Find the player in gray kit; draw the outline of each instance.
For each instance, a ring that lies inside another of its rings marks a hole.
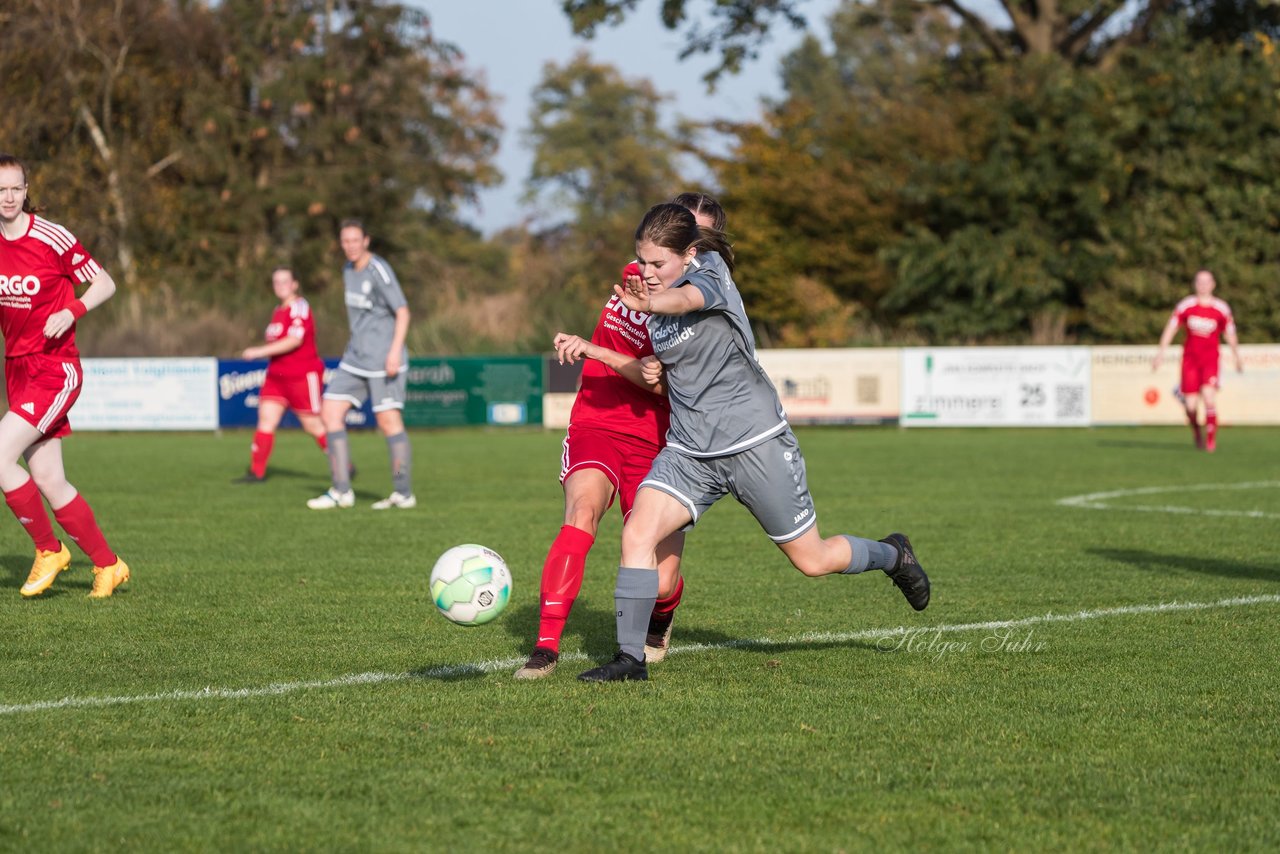
[[[351,460],[345,420],[348,411],[370,399],[377,423],[387,442],[394,490],[388,498],[373,503],[373,509],[408,509],[417,505],[411,484],[411,451],[402,415],[406,394],[407,356],[405,341],[411,315],[397,277],[387,261],[369,250],[370,238],[359,220],[344,220],[340,227],[340,245],[347,261],[343,269],[344,293],[351,335],[338,368],[334,371],[323,395],[321,417],[326,430],[332,479],[331,489],[306,503],[312,509],[350,508],[355,502],[350,480]]]
[[[929,602],[930,586],[906,536],[898,532],[878,541],[843,534],[825,539],[819,534],[801,452],[772,383],[757,361],[752,333],[741,297],[732,280],[733,254],[721,232],[698,227],[691,212],[678,205],[664,203],[649,210],[636,232],[636,252],[642,275],[615,289],[628,308],[650,313],[649,330],[656,354],[646,365],[647,380],[665,380],[672,414],[666,443],[640,487],[622,536],[622,557],[615,594],[619,651],[610,662],[580,674],[579,680],[598,682],[647,679],[643,645],[657,590],[656,547],[667,535],[692,525],[715,502],[729,493],[745,506],[798,570],[809,577],[883,569],[917,611]]]

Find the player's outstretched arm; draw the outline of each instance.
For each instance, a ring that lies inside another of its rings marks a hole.
[[[44,334],[47,338],[59,337],[69,330],[75,321],[89,311],[101,305],[113,296],[116,290],[116,284],[110,275],[104,270],[99,270],[90,283],[84,294],[69,306],[51,314],[45,323]]]
[[[593,359],[604,364],[634,384],[660,394],[665,394],[665,387],[659,382],[651,382],[645,379],[642,361],[630,355],[604,348],[578,336],[560,332],[552,339],[560,364],[572,364],[581,359]]]
[[[242,351],[241,358],[248,360],[263,359],[269,359],[295,350],[303,344],[302,340],[292,335],[286,335],[271,343],[249,347]]]
[[[705,307],[705,298],[701,291],[695,287],[671,287],[655,293],[651,292],[639,277],[629,276],[625,283],[613,286],[615,293],[629,309],[653,314],[673,316],[686,314]]]

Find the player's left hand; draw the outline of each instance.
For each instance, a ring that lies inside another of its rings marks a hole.
[[[53,313],[48,317],[44,329],[44,334],[46,338],[56,338],[60,337],[68,331],[75,322],[75,318],[71,311],[67,309],[63,309]]]
[[[560,364],[574,364],[577,360],[590,357],[589,351],[592,345],[581,337],[560,332],[553,337],[553,344]]]
[[[396,352],[393,352],[388,354],[385,364],[385,371],[388,379],[393,378],[399,374],[402,368],[400,354]]]
[[[623,283],[614,286],[615,293],[627,308],[637,311],[647,312],[651,310],[651,297],[648,287],[639,276],[631,275],[626,277]]]

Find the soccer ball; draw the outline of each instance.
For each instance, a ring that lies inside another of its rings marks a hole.
[[[430,591],[433,602],[445,617],[458,625],[473,626],[488,623],[500,614],[509,600],[512,584],[511,573],[499,554],[481,545],[467,544],[454,547],[443,553],[435,563],[430,576]]]

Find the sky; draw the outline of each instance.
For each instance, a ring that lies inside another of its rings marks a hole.
[[[483,73],[490,91],[501,98],[499,112],[505,128],[496,162],[505,177],[503,185],[481,192],[479,206],[462,208],[462,218],[488,234],[522,221],[530,213],[519,204],[533,155],[521,137],[527,128],[532,89],[541,81],[543,65],[552,61],[562,65],[580,50],[586,50],[595,61],[613,63],[627,79],[648,78],[658,91],[675,97],[664,105],[664,124],[673,128],[676,116],[693,114],[695,106],[705,107],[708,96],[701,76],[713,66],[711,57],[698,55],[680,62],[681,32],[665,30],[659,19],[660,0],[641,0],[622,26],[601,29],[592,41],[575,38],[559,0],[407,0],[431,17],[435,38],[455,44],[464,54],[464,66]],[[761,99],[780,97],[779,62],[805,35],[782,22],[756,61],[718,83],[712,116],[741,121],[761,114]],[[802,7],[811,31],[825,38],[827,19],[840,0],[806,0]],[[690,0],[691,9],[699,10],[701,0]]]

